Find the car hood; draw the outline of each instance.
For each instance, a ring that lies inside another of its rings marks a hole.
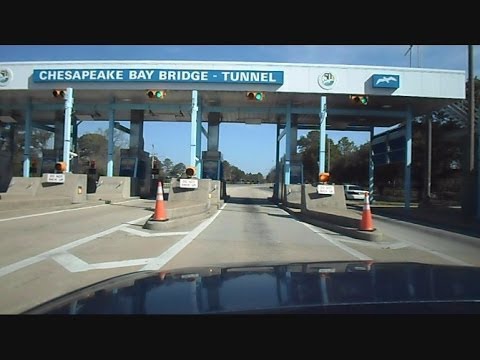
[[[231,266],[212,266],[162,271],[144,271],[118,276],[72,292],[29,310],[24,314],[201,314],[259,312],[305,307],[317,309],[356,304],[418,303],[476,301],[480,299],[480,268],[403,262],[399,263],[382,263],[369,261],[343,262],[324,262],[269,264],[246,264]]]

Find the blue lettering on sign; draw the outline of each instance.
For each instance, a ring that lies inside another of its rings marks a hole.
[[[384,74],[374,74],[372,78],[372,87],[375,88],[385,88],[398,89],[400,85],[400,76],[398,75]]]
[[[35,69],[33,73],[33,82],[37,83],[54,82],[155,82],[178,83],[208,83],[249,84],[283,84],[284,78],[284,71],[218,70],[189,70],[179,69],[175,70],[163,69]]]

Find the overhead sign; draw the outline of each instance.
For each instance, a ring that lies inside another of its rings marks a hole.
[[[47,175],[47,182],[50,183],[64,183],[65,181],[65,174],[61,174],[49,173]]]
[[[398,75],[386,74],[374,74],[372,77],[372,87],[375,88],[383,88],[398,89],[400,85],[400,76]]]
[[[284,71],[261,71],[239,70],[211,70],[161,69],[35,69],[33,73],[33,82],[37,83],[66,82],[151,82],[174,83],[208,83],[249,84],[283,84],[284,78]]]
[[[318,194],[323,194],[332,195],[335,193],[334,190],[334,186],[332,185],[317,185],[317,190]]]
[[[180,179],[180,188],[191,188],[195,189],[198,188],[198,180],[196,179]]]

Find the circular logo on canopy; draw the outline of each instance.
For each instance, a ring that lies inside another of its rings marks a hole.
[[[11,70],[6,68],[0,68],[0,86],[5,86],[10,82],[13,77],[13,74]]]
[[[328,72],[321,74],[318,78],[318,83],[321,88],[328,90],[332,88],[333,88],[335,81],[335,77],[332,73]]]

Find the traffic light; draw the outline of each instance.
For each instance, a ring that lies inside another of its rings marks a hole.
[[[57,162],[55,165],[55,171],[58,172],[62,172],[62,173],[66,171],[66,166],[65,162]]]
[[[185,172],[188,177],[192,177],[195,176],[196,170],[196,168],[192,166],[188,166],[185,171]]]
[[[350,98],[353,102],[358,104],[359,103],[365,105],[369,104],[368,103],[368,96],[352,95],[350,95]]]
[[[150,99],[164,99],[166,96],[166,91],[164,90],[148,90],[147,95]]]
[[[247,99],[250,100],[263,101],[265,97],[265,95],[263,92],[259,92],[249,91],[246,95]]]
[[[330,178],[330,174],[327,172],[323,172],[319,174],[319,182],[323,183],[327,183],[328,182]]]
[[[67,90],[61,89],[56,89],[52,91],[53,96],[56,98],[64,98],[66,91]]]

